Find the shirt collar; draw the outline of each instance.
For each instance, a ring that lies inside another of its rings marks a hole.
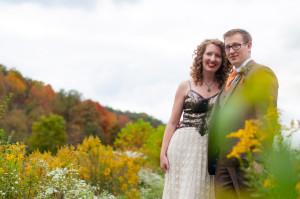
[[[246,60],[237,68],[236,69],[237,72],[240,71],[241,68],[245,66],[246,66],[247,63],[253,59],[251,57]]]

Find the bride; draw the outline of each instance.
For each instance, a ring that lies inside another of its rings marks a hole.
[[[166,172],[165,177],[165,182],[163,195],[163,199],[200,199],[214,198],[213,177],[208,174],[207,167],[207,142],[208,138],[207,131],[207,121],[209,116],[209,112],[216,100],[220,91],[226,80],[231,69],[227,61],[224,49],[224,44],[220,41],[216,39],[202,41],[195,51],[195,56],[193,64],[191,68],[191,79],[183,82],[179,86],[177,90],[171,116],[166,128],[161,149],[160,162],[160,167]],[[181,117],[183,112],[183,122],[177,127]]]

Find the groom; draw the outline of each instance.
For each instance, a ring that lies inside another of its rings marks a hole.
[[[224,39],[226,55],[231,64],[235,67],[235,71],[230,75],[216,102],[212,112],[209,130],[208,165],[208,170],[211,175],[215,175],[215,193],[217,199],[232,198],[244,198],[248,197],[246,188],[244,172],[240,168],[238,159],[234,158],[229,159],[226,157],[239,140],[232,138],[226,138],[226,135],[244,128],[245,120],[261,119],[265,115],[270,104],[270,97],[272,97],[275,107],[277,103],[278,83],[277,78],[271,69],[265,66],[258,64],[252,60],[251,55],[252,39],[250,34],[246,31],[242,29],[234,29],[224,33]],[[254,157],[256,167],[261,169],[259,157]],[[247,165],[245,154],[241,154],[241,160]]]

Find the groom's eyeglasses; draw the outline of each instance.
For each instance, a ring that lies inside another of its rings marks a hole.
[[[241,45],[246,44],[249,42],[245,42],[243,43],[235,43],[231,46],[229,45],[225,46],[225,50],[228,52],[230,51],[230,47],[231,48],[235,50],[239,50],[241,47]]]

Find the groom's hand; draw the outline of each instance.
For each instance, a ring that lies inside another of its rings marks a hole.
[[[263,170],[263,165],[258,163],[255,161],[253,163],[254,168],[254,172],[259,173],[257,174],[262,174]],[[247,172],[251,172],[251,168],[249,166],[247,170],[249,171]]]
[[[177,125],[176,128],[178,128],[183,122],[184,121],[180,121]]]

